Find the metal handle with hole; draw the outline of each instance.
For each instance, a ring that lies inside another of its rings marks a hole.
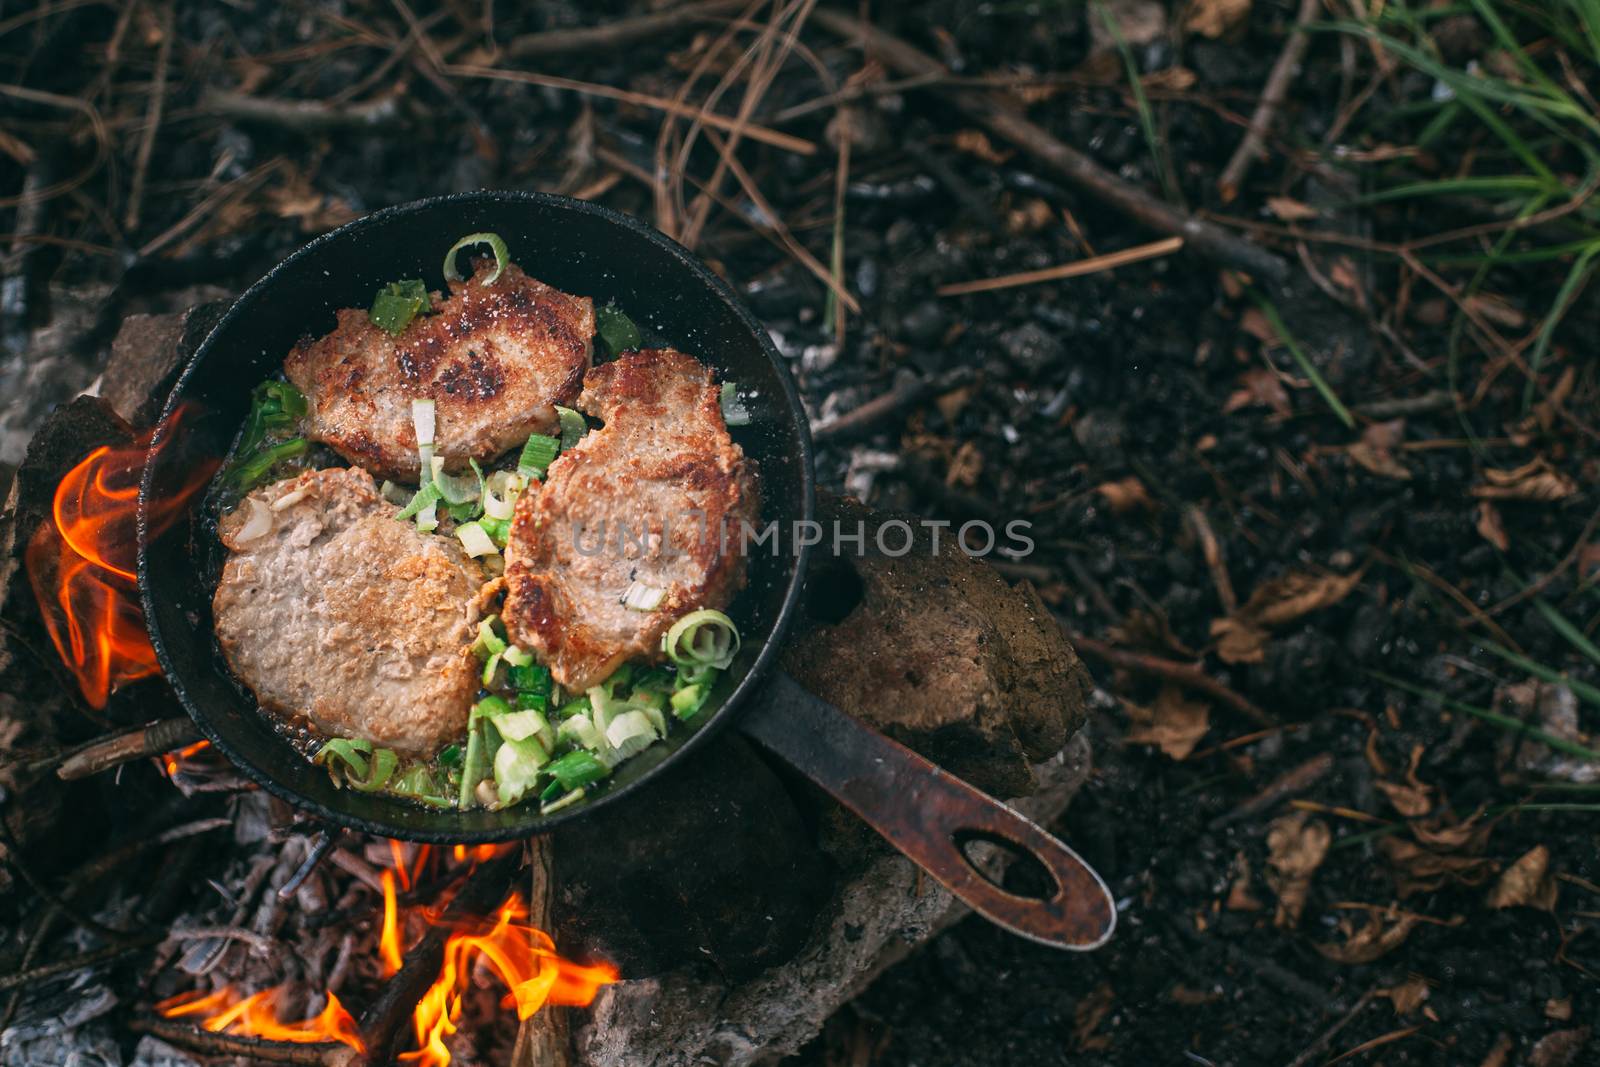
[[[798,769],[859,816],[980,915],[1006,929],[1039,942],[1064,949],[1089,950],[1106,943],[1115,927],[1115,904],[1104,882],[1074,851],[1029,820],[894,741],[862,725],[779,672],[740,722],[745,733]],[[968,839],[994,840],[1032,856],[1054,880],[1052,891],[1045,897],[1022,897],[996,885],[970,860],[961,843]]]

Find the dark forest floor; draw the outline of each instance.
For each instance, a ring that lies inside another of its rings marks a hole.
[[[1122,907],[1118,938],[1092,956],[1059,955],[968,920],[886,975],[797,1064],[1319,1064],[1366,1046],[1347,1062],[1556,1065],[1600,1062],[1600,760],[1582,754],[1600,743],[1599,449],[1600,300],[1588,283],[1600,233],[1593,193],[1600,178],[1600,14],[1593,3],[1387,4],[1379,39],[1330,25],[1377,4],[1328,2],[1261,157],[1228,202],[1217,186],[1296,15],[1286,2],[1117,2],[1123,48],[1092,24],[1098,9],[1070,3],[872,5],[874,21],[1015,102],[1052,133],[1152,194],[1254,236],[1290,264],[1286,285],[1245,278],[1187,251],[1080,277],[957,297],[938,287],[1064,263],[1159,239],[1013,146],[982,132],[925,83],[910,85],[813,25],[772,69],[751,118],[814,147],[809,155],[745,139],[737,155],[767,206],[723,174],[694,247],[743,292],[787,354],[819,423],[892,389],[970,367],[967,383],[929,396],[855,440],[823,442],[821,479],[880,505],[948,519],[1029,518],[1037,552],[1003,564],[1007,576],[1036,583],[1095,671],[1097,774],[1058,829],[1105,875]],[[481,187],[544,189],[592,197],[683,234],[719,154],[707,135],[655,181],[660,110],[462,72],[515,67],[665,97],[703,98],[769,20],[803,15],[804,3],[752,4],[754,23],[719,51],[724,16],[606,49],[517,58],[518,35],[597,21],[589,6],[554,2],[483,25],[480,5],[345,4],[72,6],[0,19],[4,276],[0,394],[43,382],[63,400],[89,383],[121,316],[239,290],[309,236],[372,209],[436,193]],[[246,118],[242,98],[336,100],[338,130],[279,114]],[[13,464],[35,413],[0,412],[0,465]],[[1210,687],[1162,681],[1159,664],[1201,665]],[[841,319],[817,273],[831,274],[862,306]],[[746,75],[735,72],[724,112],[746,96]],[[160,72],[160,124],[145,145]]]

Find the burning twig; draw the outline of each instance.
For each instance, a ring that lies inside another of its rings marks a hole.
[[[446,944],[452,932],[451,924],[469,916],[487,914],[507,895],[521,856],[514,854],[484,863],[473,873],[445,911],[439,924],[430,926],[417,943],[406,953],[400,970],[388,981],[361,1019],[360,1030],[368,1049],[366,1062],[375,1065],[390,1063],[396,1038],[423,996],[434,983],[444,962]]]
[[[306,1065],[306,1067],[348,1067],[355,1062],[359,1054],[348,1046],[333,1042],[301,1044],[212,1032],[174,1020],[148,1016],[137,1016],[128,1024],[134,1032],[150,1034],[176,1045],[204,1055],[241,1057],[250,1062]]]
[[[1289,273],[1286,261],[1213,223],[1190,216],[1114,174],[1038,126],[1010,104],[991,95],[956,86],[936,85],[935,90],[991,133],[1012,143],[1064,178],[1154,230],[1183,238],[1191,249],[1214,260],[1272,281],[1284,281]],[[902,76],[948,77],[949,72],[941,63],[904,41],[868,23],[827,7],[815,11],[811,21],[833,33],[856,42]]]
[[[1302,0],[1297,17],[1282,51],[1269,74],[1256,109],[1251,117],[1246,133],[1219,178],[1218,185],[1224,202],[1233,200],[1250,167],[1261,150],[1266,135],[1286,96],[1294,75],[1308,47],[1310,35],[1306,27],[1317,17],[1322,0]]]
[[[200,739],[199,731],[191,719],[185,716],[128,728],[86,743],[62,754],[55,773],[63,780],[82,779],[140,758],[151,757],[197,743]]]

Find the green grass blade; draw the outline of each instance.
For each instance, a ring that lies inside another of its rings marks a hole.
[[[1507,731],[1522,734],[1539,741],[1551,748],[1584,759],[1600,762],[1600,752],[1555,735],[1517,719],[1482,708],[1460,702],[1382,672],[1367,670],[1367,674],[1388,685],[1419,697],[1436,698],[1446,707],[1473,716]]]
[[[1273,302],[1256,290],[1251,290],[1252,295],[1279,337],[1283,340],[1291,356],[1338,418],[1350,429],[1356,428],[1354,418],[1326,380],[1309,359],[1287,327]]]
[[[1577,627],[1562,615],[1556,608],[1541,597],[1536,597],[1533,602],[1536,608],[1551,626],[1579,651],[1594,662],[1600,665],[1600,649]]]
[[[1553,184],[1530,175],[1503,175],[1499,176],[1469,177],[1409,183],[1377,191],[1351,200],[1348,206],[1355,207],[1401,199],[1452,195],[1475,196],[1504,196],[1564,191],[1559,183]]]
[[[1121,57],[1127,76],[1139,119],[1141,129],[1167,200],[1180,205],[1181,200],[1159,138],[1153,111],[1142,86],[1137,63],[1131,49],[1122,35],[1116,19],[1100,0],[1095,0],[1094,6],[1114,41]]]
[[[1591,275],[1591,268],[1597,249],[1592,246],[1577,258],[1558,291],[1551,308],[1541,324],[1538,337],[1534,347],[1528,358],[1530,374],[1524,388],[1523,403],[1524,413],[1531,407],[1534,397],[1536,380],[1557,328],[1574,302],[1577,295],[1587,284]]]
[[[1600,688],[1579,680],[1573,679],[1560,672],[1555,670],[1491,641],[1484,640],[1479,643],[1486,649],[1535,676],[1549,683],[1567,686],[1579,698],[1600,708]]]

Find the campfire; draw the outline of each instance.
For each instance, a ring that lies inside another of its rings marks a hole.
[[[502,991],[497,1008],[520,1023],[548,1006],[585,1007],[620,974],[608,963],[579,964],[560,956],[550,935],[531,922],[528,894],[511,887],[496,906],[484,908],[480,899],[489,887],[506,885],[523,860],[523,845],[414,846],[389,839],[373,845],[387,853],[388,863],[374,875],[381,905],[363,941],[376,961],[374,985],[345,995],[372,1010],[359,1020],[332,987],[309,996],[291,980],[259,987],[210,976],[155,1003],[135,1026],[173,1045],[206,1054],[233,1053],[275,1062],[353,1063],[394,1061],[426,1067],[445,1067],[455,1059],[450,1039],[462,1029],[469,988],[493,980]],[[121,444],[96,446],[65,472],[53,492],[49,514],[28,542],[24,561],[43,627],[88,708],[102,713],[119,690],[162,673],[143,620],[135,572],[138,484],[152,438],[146,431]],[[207,740],[194,740],[164,751],[146,750],[175,730],[152,728],[110,739],[111,752],[91,766],[147,755],[166,778],[187,792],[206,780],[233,781]],[[161,501],[151,524],[157,533],[177,519],[216,471],[210,464],[197,469],[182,491]],[[363,862],[346,853],[345,867],[357,870],[349,882],[362,881]],[[314,874],[309,862],[293,875],[292,892]]]

